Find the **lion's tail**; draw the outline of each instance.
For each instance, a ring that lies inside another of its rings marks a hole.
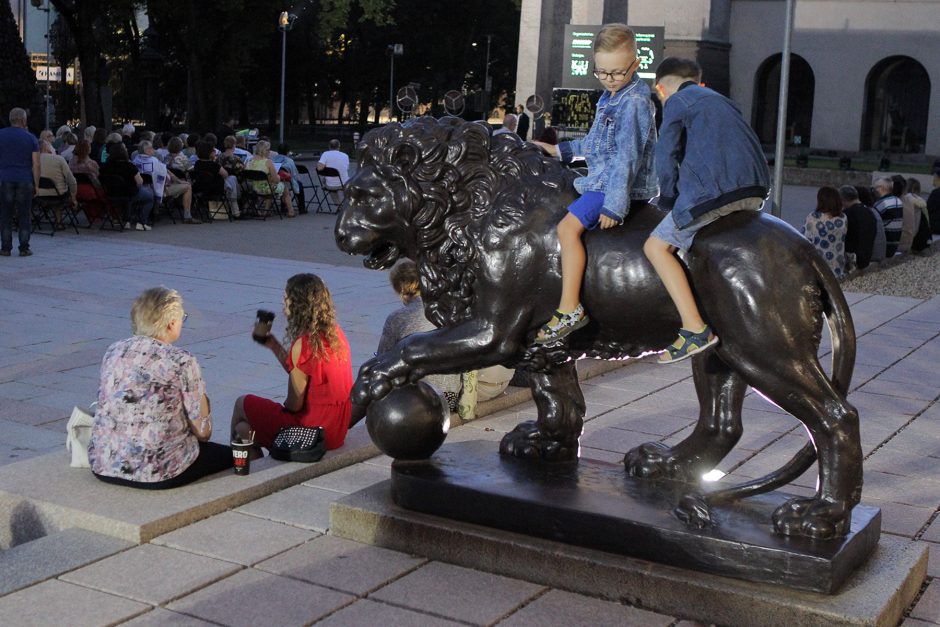
[[[836,278],[819,255],[812,255],[812,262],[821,292],[822,306],[830,331],[832,346],[832,385],[843,396],[848,394],[856,356],[856,336],[853,322],[848,304]],[[783,466],[775,471],[757,479],[706,495],[705,500],[710,505],[739,499],[773,490],[791,482],[800,476],[816,462],[817,456],[815,445],[811,441],[806,444]]]

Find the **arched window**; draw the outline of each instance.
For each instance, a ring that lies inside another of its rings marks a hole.
[[[923,153],[925,149],[930,92],[930,78],[923,65],[914,59],[906,56],[891,56],[877,63],[868,74],[865,87],[865,100],[862,121],[861,149],[916,153]]]
[[[799,55],[791,54],[789,85],[787,105],[786,143],[792,144],[810,145],[815,84],[814,72],[807,61]],[[761,142],[767,144],[775,144],[778,107],[782,53],[769,56],[758,68],[755,79],[755,97],[753,111],[753,126]]]

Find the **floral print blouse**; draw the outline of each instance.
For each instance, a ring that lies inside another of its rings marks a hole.
[[[808,215],[802,230],[803,235],[810,241],[826,261],[838,279],[844,279],[847,270],[846,263],[845,243],[847,231],[847,222],[844,215],[835,217],[815,211]]]
[[[188,417],[198,417],[205,386],[197,360],[187,351],[147,336],[135,336],[115,343],[109,347],[102,361],[98,403],[89,446],[89,458],[94,474],[140,482],[158,482],[178,476],[195,461],[199,453],[198,440],[190,429]]]

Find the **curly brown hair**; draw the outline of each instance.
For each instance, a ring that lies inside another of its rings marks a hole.
[[[313,354],[319,358],[330,359],[331,354],[340,357],[344,356],[345,349],[338,340],[335,309],[330,292],[323,281],[316,275],[308,273],[300,273],[289,278],[285,288],[285,295],[290,301],[285,338],[285,343],[289,351],[295,340],[308,333]]]

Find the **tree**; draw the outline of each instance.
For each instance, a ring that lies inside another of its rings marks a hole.
[[[30,110],[33,106],[36,97],[35,78],[29,59],[14,20],[10,3],[0,1],[0,67],[4,68],[0,75],[0,126],[7,126],[7,114],[14,106]],[[38,120],[38,116],[30,116],[31,120]]]

